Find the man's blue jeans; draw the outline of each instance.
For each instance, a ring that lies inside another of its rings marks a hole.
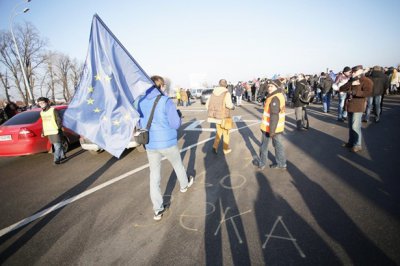
[[[349,139],[348,144],[350,144],[350,146],[354,147],[356,146],[361,147],[362,141],[361,125],[361,121],[363,113],[362,112],[358,112],[350,113],[349,111],[348,115],[349,135]]]
[[[379,120],[380,118],[381,106],[380,108],[381,100],[382,96],[380,94],[379,96],[369,97],[368,97],[367,101],[367,105],[365,119],[366,120],[368,121],[370,116],[371,110],[372,112],[373,102],[375,103],[376,119]]]
[[[162,211],[164,209],[163,202],[163,197],[161,193],[160,185],[161,179],[161,167],[162,157],[165,156],[169,161],[173,167],[175,171],[178,180],[180,184],[180,188],[184,188],[188,185],[188,181],[187,174],[181,159],[179,149],[177,145],[164,149],[154,150],[147,150],[147,155],[149,163],[150,173],[150,194],[151,200],[153,204],[153,208],[154,212]]]
[[[276,162],[279,167],[286,167],[286,161],[284,149],[282,142],[282,134],[276,134],[272,139],[272,142],[275,149],[275,156]],[[267,137],[266,133],[262,131],[262,143],[260,149],[260,156],[259,167],[261,167],[265,166],[267,162],[268,152],[268,147],[269,141],[271,138]]]
[[[340,92],[339,94],[338,111],[338,119],[342,119],[347,117],[347,111],[344,110],[344,106],[346,97],[347,94],[344,92]]]
[[[330,106],[331,97],[331,93],[329,91],[328,93],[322,94],[323,110],[325,113],[328,112],[329,112]]]

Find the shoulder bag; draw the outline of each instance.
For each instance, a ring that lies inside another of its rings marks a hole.
[[[153,119],[155,108],[162,95],[158,95],[153,105],[150,117],[149,118],[146,128],[143,128],[139,129],[135,132],[134,137],[135,141],[139,144],[148,144],[149,142],[149,130]]]

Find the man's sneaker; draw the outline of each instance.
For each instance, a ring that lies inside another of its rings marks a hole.
[[[189,188],[193,185],[194,181],[194,179],[191,175],[190,178],[190,179],[187,186],[185,188],[181,188],[180,191],[180,192],[185,193],[188,189]]]
[[[353,146],[351,144],[347,143],[343,143],[342,146],[343,147],[348,148],[352,148]]]
[[[280,166],[276,164],[272,164],[270,167],[271,169],[275,169],[286,170],[287,168],[287,166],[286,165],[282,166]]]
[[[155,213],[153,219],[157,221],[161,220],[164,212],[166,211],[166,206],[164,206],[164,209]]]
[[[361,146],[355,146],[351,148],[351,152],[358,153],[356,152],[362,151],[362,150]]]

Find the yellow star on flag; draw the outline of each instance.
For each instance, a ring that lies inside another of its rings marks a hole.
[[[95,80],[100,80],[101,78],[101,77],[98,73],[95,77]]]
[[[90,93],[94,92],[94,89],[91,85],[88,89],[88,93]]]
[[[110,76],[106,75],[105,77],[105,81],[109,82],[112,78]]]
[[[92,105],[93,105],[94,101],[94,99],[90,98],[87,100],[87,104]]]
[[[103,116],[102,120],[104,121],[108,121],[107,117],[105,116]]]
[[[118,120],[114,120],[113,123],[113,125],[118,126],[120,125],[120,121]]]
[[[95,113],[99,113],[101,110],[99,108],[95,108],[94,111]]]
[[[127,121],[129,121],[131,117],[129,116],[131,115],[127,114],[124,116],[124,120]]]

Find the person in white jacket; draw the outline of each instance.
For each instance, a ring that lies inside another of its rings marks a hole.
[[[339,91],[340,87],[347,83],[351,76],[351,71],[350,67],[346,66],[347,67],[344,67],[343,71],[337,75],[335,82],[332,86],[332,87],[334,91]],[[346,93],[344,92],[339,92],[338,114],[337,120],[343,122],[347,119],[347,112],[348,111],[344,110],[344,105],[346,97]]]

